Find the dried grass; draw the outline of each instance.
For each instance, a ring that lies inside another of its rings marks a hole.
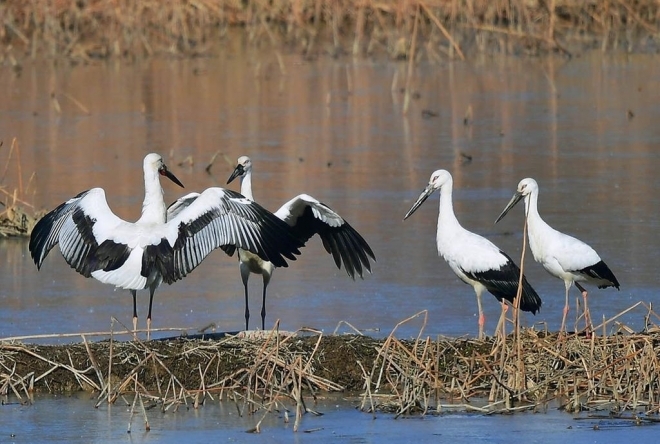
[[[403,2],[393,0],[356,2],[347,0],[278,0],[267,2],[239,2],[231,0],[184,0],[164,2],[152,0],[8,0],[0,4],[0,16],[4,25],[0,30],[0,38],[4,45],[4,57],[16,67],[20,66],[14,55],[65,57],[81,61],[110,57],[133,58],[160,54],[193,56],[208,55],[227,35],[231,27],[244,30],[243,39],[255,46],[287,47],[296,49],[311,57],[321,53],[362,55],[383,52],[395,58],[407,56],[412,36],[418,33],[420,52],[433,59],[443,56],[462,59],[468,50],[534,54],[551,51],[570,54],[575,46],[603,49],[644,50],[648,42],[645,37],[657,35],[660,6],[655,0],[622,1],[618,0],[554,0],[547,2],[531,0],[414,0]],[[418,16],[418,32],[412,32]]]
[[[362,390],[360,408],[367,412],[390,412],[396,416],[415,414],[438,414],[451,411],[472,411],[491,414],[546,410],[551,402],[568,412],[605,411],[611,417],[629,418],[628,412],[645,412],[649,421],[658,421],[660,406],[660,330],[655,323],[660,319],[650,307],[640,302],[595,327],[591,334],[554,334],[529,328],[483,340],[469,339],[432,338],[422,335],[427,321],[425,310],[399,323],[385,340],[378,340],[354,334],[325,336],[319,332],[307,329],[284,334],[275,328],[250,337],[228,335],[220,340],[178,339],[148,341],[116,341],[119,336],[132,337],[133,331],[81,333],[82,343],[49,346],[19,343],[15,338],[0,339],[0,395],[28,404],[34,391],[61,392],[83,390],[98,393],[98,404],[124,401],[135,417],[142,417],[148,430],[148,410],[175,411],[180,407],[198,408],[207,402],[223,401],[233,403],[239,415],[253,415],[256,422],[253,432],[259,432],[263,419],[273,412],[284,413],[285,422],[294,417],[293,429],[297,431],[305,413],[319,414],[310,408],[319,393]],[[644,333],[636,333],[617,321],[624,313],[644,309],[646,327]],[[396,333],[400,326],[416,319],[424,319],[417,338],[410,340],[397,339]],[[101,335],[109,339],[90,343],[89,338]],[[506,325],[516,325],[510,318]]]
[[[402,341],[391,335],[385,340],[369,373],[365,372],[365,386],[361,406],[364,411],[388,411],[398,415],[414,413],[426,414],[447,411],[477,411],[490,414],[530,410],[537,411],[545,409],[552,400],[558,402],[561,409],[571,412],[586,410],[606,410],[611,415],[621,415],[625,412],[642,410],[649,414],[658,414],[660,407],[660,336],[658,327],[650,322],[659,319],[649,306],[641,302],[597,326],[603,334],[551,334],[526,328],[505,336],[500,335],[483,341],[468,339],[422,338],[422,330],[416,341]],[[636,334],[624,325],[616,323],[617,318],[637,307],[645,307],[646,333]],[[607,328],[615,325],[617,333],[607,336]]]
[[[293,412],[294,430],[298,429],[302,416],[308,412],[316,413],[308,407],[304,397],[314,400],[318,391],[330,392],[343,390],[344,387],[317,374],[319,345],[324,337],[320,332],[306,330],[293,333],[280,333],[276,326],[274,330],[250,337],[229,336],[219,341],[207,341],[180,339],[144,342],[139,340],[124,342],[115,341],[118,335],[133,335],[131,331],[109,332],[109,340],[89,343],[88,338],[102,333],[80,333],[83,343],[58,346],[27,345],[8,338],[0,339],[0,395],[13,395],[21,402],[30,402],[32,391],[62,392],[84,390],[98,393],[97,407],[105,402],[114,403],[121,398],[131,407],[132,415],[141,411],[148,429],[147,410],[157,407],[162,411],[175,411],[181,406],[197,408],[209,400],[224,399],[234,403],[240,415],[263,413],[253,431],[258,432],[263,419],[269,412],[278,411]]]
[[[24,187],[23,175],[20,157],[20,147],[16,138],[14,138],[8,151],[6,157],[4,169],[0,178],[0,237],[21,236],[25,236],[29,235],[32,229],[41,216],[46,213],[36,211],[33,205],[28,201],[32,199],[34,192],[31,188],[34,180],[34,174],[31,175],[26,185]],[[14,165],[16,170],[14,175],[16,178],[17,184],[13,186],[6,185],[5,183],[10,165]],[[4,144],[0,141],[0,150]]]

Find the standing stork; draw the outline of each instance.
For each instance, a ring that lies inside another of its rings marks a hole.
[[[406,214],[404,220],[415,212],[433,192],[440,189],[440,199],[436,238],[438,252],[448,264],[454,273],[464,282],[472,286],[476,294],[479,314],[478,324],[479,330],[479,339],[483,338],[485,319],[482,307],[481,295],[485,289],[492,294],[504,305],[503,299],[513,303],[517,294],[521,271],[509,256],[488,240],[463,228],[458,221],[453,211],[452,196],[453,179],[447,170],[437,170],[431,175],[428,186],[424,189],[417,200]],[[536,313],[542,305],[542,301],[523,275],[521,299],[519,305],[520,310]]]
[[[333,210],[309,195],[301,194],[288,201],[274,215],[290,226],[290,232],[303,244],[316,234],[320,235],[325,250],[333,256],[336,266],[341,269],[342,263],[348,275],[354,280],[356,275],[363,279],[364,270],[371,272],[370,258],[376,260],[373,251],[364,239],[352,226]],[[266,290],[275,268],[280,266],[276,263],[260,258],[251,252],[238,247],[239,268],[245,292],[245,314],[246,330],[249,327],[248,279],[251,273],[261,274],[263,279],[262,307],[261,311],[262,329],[265,329],[266,308],[265,310]],[[238,176],[241,180],[241,193],[249,200],[254,201],[251,182],[252,162],[248,156],[240,156],[238,163],[227,182],[229,184]],[[193,194],[184,197],[171,205],[168,214],[176,214],[179,208],[196,198]]]
[[[529,245],[535,260],[541,264],[550,274],[564,281],[565,285],[565,303],[560,333],[564,331],[566,318],[569,308],[569,301],[568,296],[570,287],[574,284],[581,291],[584,301],[585,319],[587,326],[591,325],[587,304],[587,291],[579,282],[589,282],[602,289],[612,286],[619,289],[620,285],[610,268],[604,263],[594,249],[582,241],[553,229],[540,217],[537,206],[539,189],[536,181],[531,178],[525,178],[519,182],[516,192],[510,201],[497,219],[495,223],[499,222],[520,200],[524,198],[528,230]]]
[[[167,168],[159,154],[147,154],[143,161],[145,192],[141,218],[134,223],[124,221],[113,213],[107,204],[104,189],[94,188],[83,192],[62,204],[42,218],[35,226],[30,237],[29,250],[38,270],[52,248],[59,243],[61,253],[69,265],[85,277],[92,277],[102,282],[130,290],[133,297],[133,328],[137,331],[136,290],[149,288],[150,294],[147,331],[151,328],[152,303],[155,290],[163,282],[170,284],[181,279],[197,267],[210,252],[217,248],[240,248],[248,250],[264,260],[268,260],[280,266],[288,266],[284,258],[294,259],[302,243],[292,236],[287,225],[264,208],[235,192],[220,188],[210,188],[201,193],[196,200],[168,221],[159,176],[163,175],[182,187],[181,183]]]

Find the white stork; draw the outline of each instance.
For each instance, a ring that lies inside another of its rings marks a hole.
[[[301,194],[288,201],[274,214],[288,225],[293,236],[303,243],[316,234],[320,236],[326,251],[333,256],[336,266],[341,270],[342,262],[348,275],[354,279],[356,274],[362,278],[365,270],[371,272],[369,257],[375,261],[374,253],[360,234],[338,214],[326,205],[306,194]],[[249,326],[248,281],[250,273],[261,274],[263,279],[262,308],[261,313],[262,329],[265,329],[265,311],[266,290],[275,267],[280,267],[277,263],[263,259],[244,249],[238,248],[239,267],[245,291],[245,312],[246,330]],[[227,183],[231,182],[237,177],[241,177],[241,193],[249,200],[254,201],[251,183],[252,163],[249,157],[241,156]],[[180,208],[184,207],[195,199],[194,192],[172,204],[168,210],[168,217],[175,215]]]
[[[594,249],[582,241],[553,229],[540,217],[537,206],[539,189],[536,181],[531,178],[525,178],[519,182],[516,192],[510,201],[497,219],[495,223],[499,222],[520,200],[524,198],[525,204],[525,213],[527,218],[529,245],[535,260],[541,264],[550,274],[564,281],[565,285],[565,303],[560,333],[564,331],[566,317],[569,310],[569,290],[573,283],[581,292],[584,300],[585,320],[589,327],[590,321],[587,306],[587,291],[579,282],[588,282],[596,285],[600,288],[615,287],[619,289],[620,285],[610,268],[604,263]]]
[[[517,293],[521,270],[509,256],[488,240],[463,228],[458,221],[453,211],[452,196],[453,179],[447,170],[437,170],[432,174],[428,185],[422,192],[417,200],[406,214],[404,220],[414,213],[434,191],[440,189],[440,200],[436,239],[438,252],[448,264],[454,273],[464,282],[472,286],[476,294],[479,314],[478,324],[479,330],[479,338],[483,338],[483,331],[485,320],[482,307],[481,296],[484,290],[488,291],[504,304],[503,299],[513,303]],[[522,282],[522,294],[519,306],[521,310],[536,313],[542,305],[542,301],[523,275]]]
[[[290,234],[289,227],[267,210],[233,191],[220,188],[208,188],[193,203],[166,222],[166,211],[159,175],[164,175],[183,188],[181,183],[167,168],[160,155],[151,153],[144,158],[145,195],[141,216],[136,223],[126,222],[115,215],[108,206],[103,188],[94,188],[83,192],[62,204],[42,218],[35,226],[30,237],[29,250],[38,269],[49,252],[59,242],[61,252],[68,264],[82,275],[129,290],[133,297],[133,328],[137,330],[136,290],[149,288],[150,294],[147,332],[151,326],[151,314],[154,291],[163,282],[170,284],[181,279],[197,267],[210,252],[217,248],[243,248],[280,266],[287,266],[283,256],[293,260],[303,244]]]

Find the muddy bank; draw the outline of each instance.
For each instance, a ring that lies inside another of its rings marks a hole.
[[[598,336],[545,334],[527,329],[506,338],[471,339],[421,338],[414,340],[400,340],[393,336],[381,340],[355,335],[326,336],[303,333],[279,335],[267,332],[256,338],[227,337],[219,340],[179,339],[152,341],[105,341],[49,346],[5,342],[0,345],[0,388],[3,394],[27,400],[32,392],[60,393],[69,391],[88,390],[99,394],[100,402],[133,393],[164,405],[198,403],[217,396],[243,400],[256,409],[286,401],[302,403],[304,397],[312,397],[321,392],[343,391],[361,393],[363,410],[389,410],[400,414],[436,411],[449,406],[482,411],[512,411],[534,409],[552,400],[559,401],[564,409],[574,412],[585,409],[621,411],[642,409],[657,414],[660,405],[655,394],[660,391],[660,382],[656,376],[660,363],[660,334]],[[470,403],[475,399],[488,400],[488,405],[478,407]]]
[[[209,386],[225,380],[241,370],[250,367],[261,350],[271,352],[283,359],[301,357],[313,364],[310,374],[329,380],[347,390],[358,390],[362,388],[363,380],[357,361],[361,361],[368,366],[372,365],[382,342],[363,336],[329,336],[325,337],[302,337],[284,343],[265,339],[229,339],[213,340],[191,339],[158,340],[145,342],[114,342],[106,341],[62,345],[0,344],[0,362],[13,367],[15,375],[22,375],[26,381],[34,379],[30,384],[36,392],[60,393],[70,391],[98,389],[103,383],[95,372],[97,368],[103,375],[106,380],[109,368],[112,380],[120,381],[133,372],[138,373],[144,388],[150,391],[158,390],[159,379],[170,372],[183,386],[192,390],[201,387],[202,382]],[[150,356],[157,357],[160,366],[144,363]],[[80,374],[85,374],[93,380],[94,384],[80,378]],[[199,368],[206,370],[203,382]]]

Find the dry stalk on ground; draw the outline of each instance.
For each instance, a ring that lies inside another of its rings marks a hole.
[[[304,413],[313,412],[308,404],[320,392],[362,390],[362,411],[386,411],[398,414],[434,414],[445,411],[477,411],[490,414],[545,409],[550,401],[556,401],[565,411],[604,410],[616,414],[644,410],[648,415],[660,412],[660,330],[650,321],[659,319],[651,308],[640,302],[593,329],[591,334],[551,334],[527,328],[513,334],[481,340],[424,337],[422,327],[416,339],[398,340],[394,334],[400,325],[427,314],[423,312],[401,322],[385,340],[378,340],[359,335],[325,335],[312,331],[283,334],[275,330],[250,338],[228,336],[218,340],[177,339],[143,342],[139,340],[117,341],[118,333],[104,335],[110,339],[92,343],[87,339],[103,333],[81,333],[82,343],[62,345],[39,345],[19,343],[14,338],[0,339],[0,395],[28,403],[33,391],[60,392],[86,390],[98,393],[98,404],[120,400],[130,406],[135,416],[142,414],[148,428],[147,410],[158,407],[163,411],[175,410],[182,406],[197,408],[207,402],[221,400],[233,402],[239,414],[259,415],[254,431],[258,431],[264,417],[275,410],[293,416],[296,430]],[[622,314],[642,305],[645,309],[645,333],[634,333],[616,321]],[[619,327],[608,335],[608,326]],[[120,332],[130,338],[132,332]]]
[[[657,376],[660,364],[660,336],[655,328],[654,333],[601,335],[549,334],[529,329],[521,329],[518,335],[499,336],[482,341],[439,338],[434,341],[427,337],[411,341],[401,341],[390,335],[379,349],[370,374],[364,373],[366,383],[361,408],[367,411],[382,410],[398,414],[440,412],[447,410],[473,410],[490,413],[498,413],[545,408],[548,402],[555,400],[567,411],[604,410],[619,414],[631,410],[657,414],[660,409],[660,380]],[[647,319],[656,316],[648,306]]]
[[[145,342],[139,341],[117,342],[112,334],[109,341],[88,342],[86,334],[81,334],[84,343],[59,346],[28,345],[11,341],[0,341],[0,395],[13,395],[21,402],[27,402],[33,389],[55,392],[85,390],[99,393],[97,406],[104,402],[113,403],[122,398],[132,410],[143,409],[146,427],[149,427],[145,411],[158,405],[162,411],[175,410],[183,405],[196,408],[208,400],[227,399],[234,401],[240,414],[266,413],[276,410],[295,411],[294,429],[298,428],[302,415],[309,410],[304,397],[314,398],[317,391],[330,392],[344,390],[343,386],[318,375],[318,350],[323,337],[319,332],[313,337],[299,337],[298,333],[281,334],[276,329],[254,338],[239,338],[230,336],[218,341],[178,340]]]

